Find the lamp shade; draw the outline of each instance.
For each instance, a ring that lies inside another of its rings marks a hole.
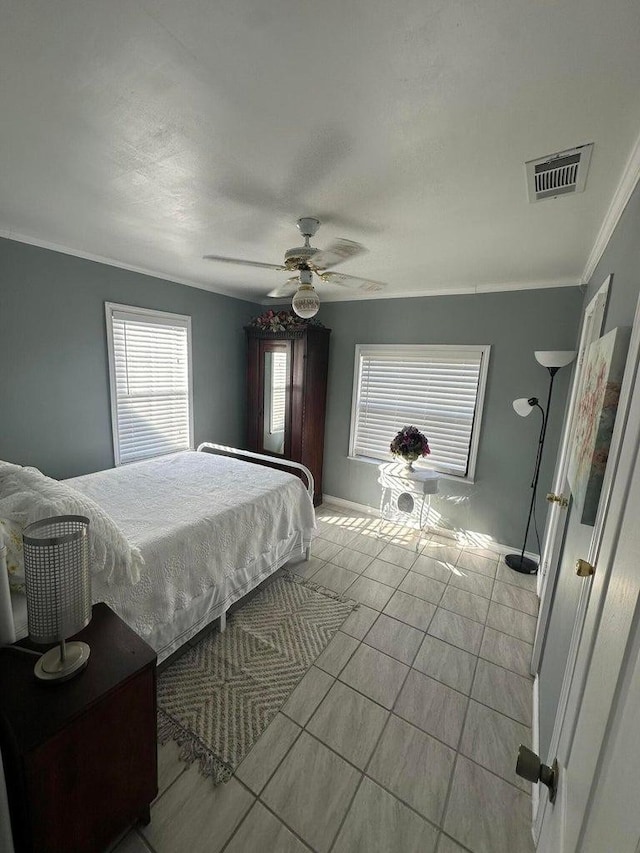
[[[314,316],[318,313],[320,302],[319,298],[312,285],[302,283],[294,295],[292,302],[293,311],[300,317],[304,319],[308,319]]]
[[[535,358],[541,365],[547,368],[554,368],[558,369],[568,365],[576,358],[576,351],[535,351]]]
[[[529,415],[533,409],[534,403],[530,402],[533,398],[519,398],[514,400],[512,404],[514,409],[516,413],[522,417],[525,417]]]
[[[85,666],[89,655],[89,648],[82,642],[65,643],[68,637],[78,632],[90,622],[92,611],[92,604],[88,540],[89,519],[82,516],[58,516],[34,522],[24,530],[23,541],[29,639],[40,644],[60,643],[60,650],[54,648],[40,658],[35,669],[37,677],[46,680],[65,679],[78,672]]]

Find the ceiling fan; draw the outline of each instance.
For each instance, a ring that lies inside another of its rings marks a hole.
[[[284,263],[280,265],[213,255],[205,255],[204,259],[279,271],[294,271],[298,273],[268,293],[268,297],[279,298],[293,294],[292,306],[295,313],[304,318],[309,318],[315,315],[319,308],[320,300],[313,286],[313,278],[314,274],[324,282],[367,292],[380,291],[386,284],[333,271],[334,266],[367,251],[361,244],[344,238],[337,238],[324,250],[314,248],[310,244],[310,240],[315,234],[321,222],[315,217],[303,217],[297,220],[297,226],[304,239],[304,246],[296,247],[286,250],[284,257]]]

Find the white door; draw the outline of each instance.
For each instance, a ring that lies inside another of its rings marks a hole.
[[[577,580],[581,592],[562,689],[562,697],[551,740],[551,754],[557,757],[559,768],[558,796],[554,805],[549,804],[546,793],[541,793],[534,834],[538,841],[538,853],[635,853],[640,835],[640,815],[637,779],[640,744],[637,734],[637,684],[632,680],[637,666],[639,636],[637,607],[640,596],[640,573],[638,569],[640,498],[640,303],[637,310],[607,469],[588,559],[596,568],[593,578]]]
[[[574,541],[584,539],[585,533],[577,529],[569,530],[570,512],[559,503],[555,502],[550,505],[545,527],[538,581],[538,594],[540,598],[540,608],[532,658],[532,674],[538,673],[546,639],[558,576],[564,577],[567,572],[559,572],[563,555],[569,560],[575,547],[584,548],[584,541]],[[578,353],[553,483],[553,494],[569,498],[568,466],[572,448],[574,414],[579,398],[585,354],[590,344],[600,338],[611,278],[609,275],[587,307],[581,329]],[[567,548],[563,547],[568,537]],[[573,620],[568,623],[570,629]]]

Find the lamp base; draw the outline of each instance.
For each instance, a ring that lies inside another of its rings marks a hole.
[[[524,557],[519,554],[510,554],[505,556],[505,562],[511,569],[524,574],[533,574],[537,573],[538,565],[535,561],[527,557]]]
[[[90,648],[86,643],[73,641],[51,649],[40,657],[35,665],[34,672],[37,678],[44,681],[64,681],[76,675],[86,667],[90,653]],[[62,653],[64,647],[64,658]]]

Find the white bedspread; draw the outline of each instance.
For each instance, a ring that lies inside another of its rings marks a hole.
[[[133,628],[159,651],[168,653],[166,626],[172,626],[168,632],[184,642],[193,620],[189,614],[190,604],[197,599],[208,613],[223,611],[296,550],[301,557],[316,524],[312,503],[299,477],[281,471],[204,452],[186,452],[73,478],[67,482],[93,499],[114,517],[129,540],[141,549],[145,562],[140,582],[135,585],[111,585],[95,577],[93,581],[94,600],[104,600]],[[172,641],[170,651],[181,643]]]

